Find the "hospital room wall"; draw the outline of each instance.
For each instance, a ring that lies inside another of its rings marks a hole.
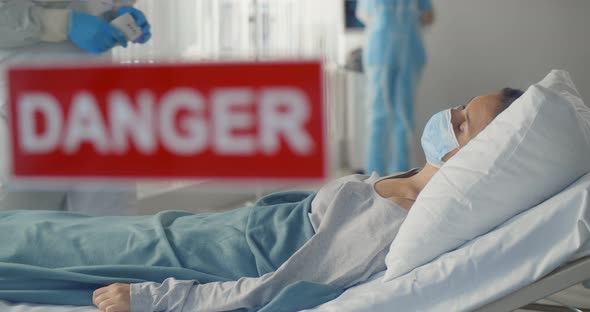
[[[478,94],[493,92],[505,86],[525,88],[531,83],[538,80],[552,68],[562,68],[570,71],[583,97],[590,103],[590,63],[586,60],[590,52],[590,41],[586,39],[590,21],[587,16],[590,11],[590,0],[432,0],[436,11],[436,23],[424,32],[429,61],[424,71],[416,106],[416,133],[413,157],[414,165],[422,165],[424,160],[419,144],[421,130],[428,119],[434,112],[463,103]],[[144,9],[154,24],[154,39],[146,46],[135,46],[129,49],[118,49],[114,54],[123,61],[181,58],[204,60],[236,56],[249,59],[271,55],[283,57],[300,57],[321,56],[330,65],[335,61],[342,65],[349,50],[363,43],[362,32],[344,32],[342,20],[342,0],[259,0],[255,1],[235,0],[177,0],[173,1],[139,0],[137,5]],[[254,41],[263,46],[257,49],[250,43],[253,30],[248,22],[248,4],[257,3],[261,12],[265,2],[275,8],[289,9],[290,19],[271,18],[268,53],[261,39]],[[343,124],[354,125],[355,137],[348,142],[358,154],[354,157],[360,165],[365,154],[360,147],[365,140],[363,132],[365,120],[361,114],[354,114],[358,120],[349,120],[338,123],[339,111],[334,110],[337,114],[331,115],[333,133],[342,134]],[[233,51],[227,51],[216,33],[223,33],[234,28],[240,31],[232,32],[229,42],[236,43]],[[233,23],[226,23],[232,18],[219,16],[220,8],[233,4]],[[342,95],[351,91],[341,87]],[[365,111],[365,107],[357,107],[359,113]],[[355,83],[359,88],[363,83]]]
[[[432,0],[436,10],[436,21],[433,27],[425,31],[424,36],[429,57],[429,61],[424,71],[416,106],[416,124],[420,133],[428,119],[433,113],[449,107],[463,104],[474,96],[493,92],[505,86],[524,88],[540,79],[552,69],[556,68],[569,70],[587,106],[590,101],[590,41],[587,34],[590,29],[590,0]],[[415,142],[414,165],[422,165],[424,161],[417,136]]]

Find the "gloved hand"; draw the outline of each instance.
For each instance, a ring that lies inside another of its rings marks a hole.
[[[151,27],[146,18],[143,12],[133,7],[129,6],[124,6],[119,8],[116,15],[118,17],[127,13],[131,14],[137,24],[142,30],[142,36],[132,42],[143,44],[147,42],[152,37],[151,31]]]
[[[79,47],[93,54],[97,55],[105,52],[113,48],[118,43],[124,47],[127,47],[127,40],[125,36],[122,32],[99,17],[79,12],[73,12],[70,15],[70,20],[68,34],[69,40]]]

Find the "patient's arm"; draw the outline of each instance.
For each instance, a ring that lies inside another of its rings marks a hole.
[[[131,311],[170,311],[174,312],[223,311],[244,308],[249,309],[265,305],[285,287],[297,281],[305,281],[326,284],[344,288],[366,279],[372,274],[385,269],[384,260],[388,245],[392,238],[371,237],[371,233],[362,222],[348,222],[340,225],[336,231],[319,231],[299,250],[291,258],[275,271],[258,278],[242,278],[236,281],[199,284],[192,281],[183,281],[168,279],[161,284],[153,283],[132,284],[131,289]]]
[[[93,303],[98,307],[100,311],[105,312],[130,312],[130,284],[121,284],[117,283],[96,290],[93,294]]]

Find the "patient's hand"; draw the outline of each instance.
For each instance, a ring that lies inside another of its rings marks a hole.
[[[95,290],[93,294],[93,303],[98,307],[100,311],[105,312],[130,312],[130,284],[123,284],[117,283]]]

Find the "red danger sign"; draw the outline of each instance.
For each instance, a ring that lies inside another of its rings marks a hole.
[[[14,68],[8,71],[10,100],[9,111],[11,135],[12,175],[20,179],[57,178],[160,179],[179,178],[266,179],[323,179],[326,171],[323,94],[321,65],[317,62],[284,63],[169,65],[48,68]]]

